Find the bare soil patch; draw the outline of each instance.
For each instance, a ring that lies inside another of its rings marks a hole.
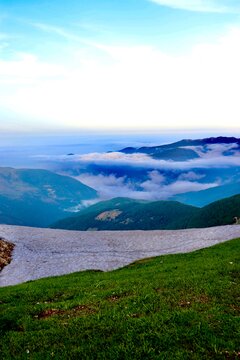
[[[13,244],[7,241],[0,237],[0,271],[7,265],[11,262],[11,255],[14,248],[14,244]]]
[[[101,213],[95,218],[96,220],[105,221],[110,221],[115,219],[123,212],[117,209],[114,210],[110,211],[106,211],[102,213]]]
[[[66,310],[58,309],[48,309],[44,310],[40,313],[39,314],[34,316],[36,318],[40,320],[42,319],[46,319],[56,315],[59,316],[67,316],[68,318],[73,317],[85,316],[93,314],[97,313],[96,312],[96,310],[86,305],[79,305],[77,306],[76,306],[71,309]]]

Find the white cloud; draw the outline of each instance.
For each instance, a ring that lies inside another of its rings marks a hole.
[[[107,162],[126,163],[133,163],[137,165],[139,163],[147,162],[151,159],[148,155],[140,153],[130,154],[126,154],[119,152],[110,152],[108,153],[90,153],[77,156],[75,156],[75,160],[89,163],[103,163]]]
[[[103,174],[95,175],[86,173],[76,177],[76,178],[85,184],[92,187],[96,189],[100,198],[100,200],[104,200],[109,199],[116,197],[128,197],[136,199],[144,199],[149,198],[149,194],[142,192],[136,190],[134,184],[126,180],[126,177],[117,177],[112,174],[108,176]]]
[[[157,187],[155,183],[153,187],[151,187],[149,181],[146,188],[146,183],[142,184],[143,189],[148,191],[149,193],[149,197],[156,200],[160,200],[158,199],[164,200],[168,199],[177,194],[180,194],[193,191],[198,191],[203,190],[214,187],[220,185],[217,183],[201,183],[193,181],[183,180],[178,180],[170,184],[164,185],[159,184]]]
[[[0,60],[0,105],[2,113],[15,114],[19,118],[30,118],[33,122],[53,127],[104,128],[108,127],[139,128],[153,127],[166,128],[239,128],[240,109],[239,104],[240,64],[240,28],[234,28],[214,43],[196,45],[189,53],[179,56],[169,55],[156,48],[148,46],[135,46],[129,47],[94,45],[94,49],[77,47],[72,55],[73,63],[69,64],[54,64],[46,63],[32,54],[21,54],[11,60]]]
[[[16,59],[9,61],[0,59],[0,79],[1,83],[5,80],[6,84],[19,84],[23,85],[27,82],[28,84],[31,80],[31,84],[32,83],[37,80],[46,79],[57,78],[55,77],[63,76],[64,72],[64,67],[59,65],[53,64],[49,64],[44,62],[40,62],[37,56],[27,53],[19,53]]]
[[[126,180],[126,177],[117,177],[112,174],[108,176],[101,174],[97,175],[89,174],[83,174],[77,177],[78,180],[98,190],[100,200],[104,200],[119,197],[128,197],[133,199],[152,200],[150,201],[159,200],[166,200],[177,194],[179,194],[191,191],[198,191],[217,186],[220,184],[216,183],[202,183],[186,180],[178,180],[170,184],[164,184],[165,178],[160,173],[156,171],[149,172],[149,179],[139,184],[138,185],[138,189],[130,180]]]
[[[204,146],[187,146],[184,148],[189,149],[190,149],[194,151],[202,158],[215,158],[223,156],[225,152],[231,151],[237,155],[239,154],[238,145],[237,143],[233,143],[229,144],[220,143],[218,144],[209,144],[203,147]]]
[[[143,190],[151,193],[152,194],[156,194],[152,197],[155,198],[156,196],[157,193],[159,197],[160,196],[162,195],[158,193],[160,189],[161,188],[166,180],[166,178],[160,173],[156,170],[152,170],[154,171],[149,172],[148,177],[149,175],[149,179],[145,181],[140,185]]]
[[[224,155],[224,153],[230,151],[230,150],[234,152],[236,151],[236,154],[239,155],[239,146],[237,143],[234,143],[230,144],[209,144],[208,147],[207,145],[208,151],[205,155],[206,156],[214,157]]]
[[[186,173],[182,173],[178,178],[179,180],[183,180],[194,181],[199,180],[205,177],[205,175],[203,174],[198,174],[193,171],[190,171]]]
[[[150,181],[154,184],[159,184],[157,185],[164,183],[166,180],[165,176],[158,171],[156,170],[154,170],[148,173],[148,174]]]
[[[240,12],[240,8],[239,1],[237,0],[148,0],[150,1],[160,5],[169,7],[177,9],[181,9],[190,11],[201,12],[225,13],[238,13]]]

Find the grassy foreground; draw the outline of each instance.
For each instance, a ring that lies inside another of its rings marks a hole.
[[[240,238],[214,247],[187,254],[171,255],[142,260],[116,271],[106,273],[90,271],[30,282],[17,286],[0,289],[0,358],[5,359],[148,359],[235,359],[240,357]]]

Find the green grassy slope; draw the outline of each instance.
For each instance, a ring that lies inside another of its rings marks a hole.
[[[202,359],[237,359],[240,349],[240,296],[240,238],[214,247],[187,254],[171,255],[142,260],[116,271],[105,273],[89,271],[59,277],[44,279],[16,286],[0,289],[0,351],[2,359],[115,359]]]
[[[61,220],[51,227],[58,228],[80,230],[96,229],[97,230],[130,230],[139,229],[143,230],[154,229],[177,229],[188,226],[188,222],[190,217],[198,213],[198,209],[191,206],[182,204],[174,201],[160,201],[152,202],[140,201],[124,198],[117,198],[107,201],[101,202],[81,211],[77,216]]]

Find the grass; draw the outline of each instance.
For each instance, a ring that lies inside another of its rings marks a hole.
[[[0,289],[0,354],[1,359],[141,359],[239,359],[240,352],[240,238],[213,247],[187,254],[171,255],[138,261],[124,268],[106,273],[94,271],[87,271],[59,277],[48,278],[19,285]]]

